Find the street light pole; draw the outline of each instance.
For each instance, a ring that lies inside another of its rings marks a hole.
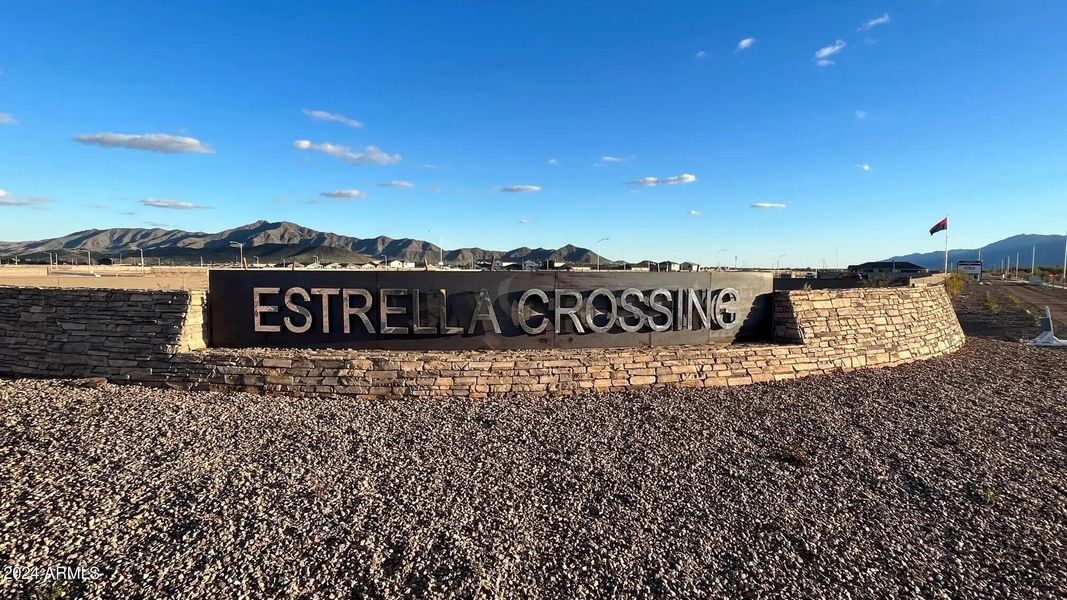
[[[721,253],[727,251],[727,249],[721,249],[717,251],[716,258],[716,270],[721,270],[721,261],[720,259]]]
[[[242,242],[231,241],[229,244],[231,246],[239,249],[240,262],[241,268],[244,268],[243,249],[244,243]]]
[[[596,270],[599,271],[600,269],[600,255],[601,243],[610,239],[606,237],[597,241],[597,259]]]
[[[1065,236],[1065,244],[1064,255],[1063,270],[1061,280],[1065,287],[1067,287],[1067,236]]]

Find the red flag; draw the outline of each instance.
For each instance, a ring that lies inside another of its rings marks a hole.
[[[947,230],[948,228],[948,217],[946,217],[940,221],[932,227],[929,229],[930,236],[940,231]]]

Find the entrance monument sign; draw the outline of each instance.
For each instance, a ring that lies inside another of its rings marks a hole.
[[[770,333],[772,283],[769,273],[710,272],[674,273],[590,272],[364,272],[259,270],[212,270],[209,275],[209,320],[212,347],[333,348],[423,350],[577,347],[634,347],[766,340]]]

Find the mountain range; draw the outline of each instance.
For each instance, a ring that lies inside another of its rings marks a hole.
[[[230,246],[231,242],[243,244],[247,260],[271,263],[284,262],[367,262],[372,260],[397,259],[423,264],[440,262],[441,248],[430,242],[408,238],[395,239],[387,237],[359,238],[314,230],[291,222],[260,221],[216,233],[209,233],[157,228],[118,228],[85,230],[54,238],[32,241],[0,242],[0,257],[9,258],[16,256],[27,262],[47,262],[49,252],[59,254],[64,263],[91,252],[95,258],[129,258],[141,249],[151,263],[184,264],[232,262],[238,250]],[[996,268],[1009,258],[1014,266],[1017,256],[1023,269],[1029,268],[1032,252],[1036,254],[1036,264],[1044,266],[1060,265],[1063,261],[1066,235],[1023,234],[1011,237],[983,246],[981,256],[987,268]],[[506,251],[488,250],[476,247],[445,250],[442,256],[448,265],[469,265],[473,262],[498,259],[516,262],[531,260],[586,264],[596,263],[597,255],[588,249],[572,245],[554,249],[521,247]],[[894,256],[885,260],[909,261],[931,269],[941,269],[944,253],[935,251]],[[950,261],[978,259],[979,249],[950,249]],[[612,263],[611,259],[599,257],[604,264]]]
[[[88,251],[98,258],[130,257],[142,250],[152,263],[183,264],[196,263],[202,258],[205,263],[232,262],[238,250],[230,246],[232,242],[243,244],[247,261],[276,262],[367,262],[373,259],[399,260],[435,264],[441,260],[441,249],[433,243],[409,238],[395,239],[387,237],[359,238],[314,230],[291,222],[259,221],[216,233],[193,232],[155,228],[118,228],[85,230],[54,238],[34,241],[0,242],[0,256],[19,256],[23,262],[47,262],[47,253],[59,253],[63,263]],[[477,261],[498,259],[509,261],[533,260],[591,264],[597,262],[597,254],[573,244],[554,249],[522,247],[506,251],[487,250],[475,247],[445,250],[443,256],[447,264],[469,265]]]
[[[1028,269],[1033,259],[1038,266],[1058,266],[1063,264],[1067,236],[1058,235],[1022,234],[1006,238],[979,248],[949,250],[949,260],[953,262],[960,260],[978,260],[980,250],[985,269],[998,268],[1009,259],[1014,267],[1017,258],[1021,269]],[[944,253],[940,251],[895,256],[884,260],[908,261],[930,269],[942,269],[944,264]]]

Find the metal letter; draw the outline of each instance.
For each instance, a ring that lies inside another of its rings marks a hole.
[[[351,333],[350,315],[356,315],[361,319],[367,332],[373,334],[375,333],[375,329],[367,314],[372,305],[372,297],[370,292],[365,289],[350,289],[346,288],[342,292],[344,327],[344,333],[347,334]],[[350,298],[354,296],[362,297],[364,300],[363,306],[356,308],[350,307]]]
[[[627,288],[620,295],[620,307],[638,319],[635,324],[628,324],[625,316],[620,315],[618,319],[619,326],[625,331],[633,333],[641,330],[646,321],[646,316],[642,310],[628,301],[628,296],[636,296],[639,302],[644,302],[645,298],[643,292],[635,288]]]
[[[739,301],[741,297],[740,293],[734,288],[724,288],[716,295],[713,307],[713,317],[716,324],[724,329],[733,329],[741,323],[736,310],[730,310],[723,304],[732,304]]]
[[[320,295],[322,304],[322,333],[330,333],[329,314],[329,297],[332,295],[337,295],[340,293],[340,289],[336,288],[311,288],[310,293],[314,295]]]
[[[409,290],[400,288],[381,288],[379,291],[379,317],[380,325],[379,329],[382,334],[405,334],[409,333],[408,327],[388,326],[388,315],[403,315],[408,311],[403,307],[388,306],[388,298],[396,296],[406,295]]]
[[[274,313],[278,312],[278,307],[274,305],[262,306],[260,296],[264,294],[276,294],[280,293],[280,288],[275,287],[271,288],[265,287],[254,287],[253,293],[254,331],[259,332],[280,332],[280,326],[276,325],[263,325],[261,319],[261,314],[269,312]]]
[[[698,289],[688,289],[688,301],[687,316],[691,317],[691,313],[695,310],[698,317],[701,323],[700,329],[708,329],[711,325],[711,316],[713,313],[713,298],[709,289],[699,290],[704,292],[704,307],[699,301]],[[688,321],[688,329],[693,330],[695,319],[690,318]]]
[[[674,322],[674,330],[681,330],[685,328],[687,320],[687,316],[685,312],[686,305],[685,290],[680,287],[677,291],[677,296],[673,300]]]
[[[562,333],[562,317],[567,314],[571,319],[575,327],[576,333],[585,333],[577,313],[581,306],[582,302],[582,295],[578,290],[568,289],[557,289],[554,291],[555,333]],[[563,307],[561,301],[563,297],[569,297],[574,298],[576,302],[574,306],[568,307]]]
[[[516,324],[526,333],[532,335],[536,335],[540,334],[546,330],[549,324],[545,313],[533,313],[540,318],[540,324],[536,327],[532,327],[528,322],[528,318],[526,309],[526,305],[531,296],[537,296],[547,307],[549,300],[547,294],[541,290],[536,288],[532,288],[525,291],[521,296],[515,308],[515,314],[514,319]]]
[[[303,316],[305,320],[303,325],[298,327],[293,325],[292,320],[287,316],[283,319],[285,326],[290,332],[297,333],[303,333],[308,331],[312,324],[312,315],[306,308],[292,302],[293,295],[299,295],[306,301],[310,301],[310,296],[305,288],[297,287],[286,290],[284,297],[284,303],[286,308]]]
[[[441,299],[441,316],[439,326],[439,333],[446,335],[453,335],[463,332],[462,327],[448,326],[447,323],[448,318],[447,307],[447,293],[446,289],[442,288],[440,289]]]
[[[477,323],[487,320],[491,322],[492,326],[492,331],[499,335],[501,331],[492,302],[486,289],[481,289],[478,294],[478,300],[467,331],[468,334],[473,334],[475,330]],[[488,330],[483,324],[483,332]]]
[[[599,333],[606,333],[610,331],[618,318],[617,313],[617,302],[612,292],[603,288],[597,288],[586,298],[585,305],[585,320],[590,330]],[[594,299],[599,296],[603,296],[608,299],[610,306],[610,312],[606,313],[599,313],[594,306]],[[595,317],[599,314],[606,314],[610,317],[605,324],[599,326],[595,324]]]
[[[671,295],[669,291],[663,288],[658,288],[649,293],[649,305],[652,310],[665,316],[667,320],[662,324],[657,324],[654,319],[655,315],[648,315],[647,320],[648,325],[653,331],[660,332],[666,331],[671,328],[673,321],[673,316],[671,310],[663,304],[657,301],[657,298],[664,297],[669,299]]]
[[[412,290],[412,302],[413,312],[412,319],[413,323],[412,330],[412,334],[431,334],[435,332],[435,328],[421,325],[420,322],[421,317],[420,296],[419,290],[416,288]]]

